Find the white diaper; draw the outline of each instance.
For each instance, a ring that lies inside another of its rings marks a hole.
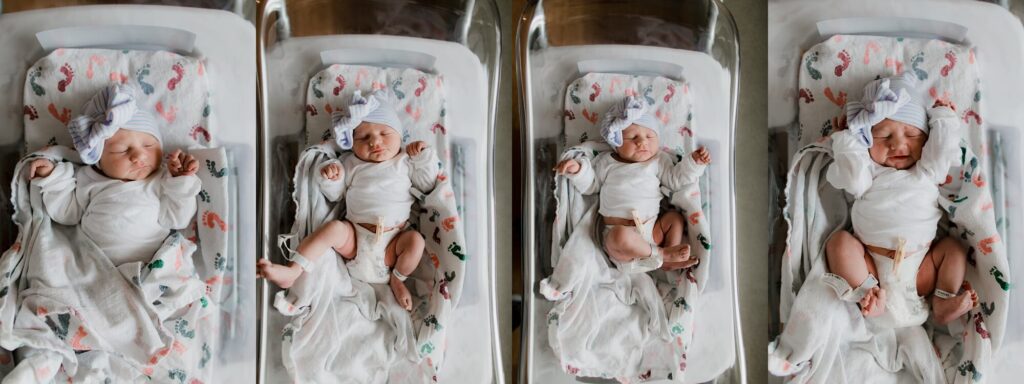
[[[652,217],[644,222],[639,226],[635,226],[631,227],[638,232],[645,241],[651,244],[652,253],[651,256],[638,259],[628,263],[623,263],[610,257],[608,258],[622,271],[628,273],[640,273],[650,271],[661,267],[663,260],[662,255],[656,251],[656,246],[653,237],[653,232],[657,217]],[[604,247],[604,240],[613,226],[602,224],[601,236],[600,241],[603,249]]]
[[[347,264],[351,277],[364,282],[375,284],[387,283],[390,277],[388,268],[385,264],[385,251],[387,246],[401,231],[397,228],[381,233],[379,240],[376,233],[371,231],[358,224],[354,224],[356,243],[356,257]]]
[[[917,294],[917,273],[928,249],[924,249],[913,253],[907,254],[899,264],[898,269],[894,271],[895,261],[891,258],[869,251],[877,269],[880,287],[886,291],[887,299],[884,315],[868,319],[873,325],[889,328],[897,328],[920,325],[927,321],[929,314],[929,308],[926,300]]]

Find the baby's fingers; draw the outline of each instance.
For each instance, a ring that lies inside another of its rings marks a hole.
[[[184,168],[185,168],[187,173],[193,173],[197,171],[198,167],[198,162],[195,158],[190,158],[186,164]]]

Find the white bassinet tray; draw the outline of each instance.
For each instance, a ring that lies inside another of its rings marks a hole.
[[[654,47],[634,46],[591,45],[587,46],[551,47],[531,57],[533,67],[530,79],[533,90],[530,101],[534,128],[534,140],[552,140],[562,133],[566,85],[583,75],[579,69],[624,69],[631,74],[656,74],[685,78],[690,85],[689,92],[695,104],[693,136],[697,144],[707,146],[714,160],[707,170],[711,231],[715,246],[711,250],[709,275],[694,322],[695,336],[688,353],[686,382],[703,382],[712,380],[737,363],[738,344],[736,302],[733,277],[734,249],[732,199],[732,137],[730,128],[730,75],[720,64],[703,53]],[[524,271],[528,275],[527,286],[531,291],[527,309],[528,332],[524,337],[523,348],[529,348],[525,382],[560,383],[575,383],[578,379],[563,372],[549,345],[546,316],[554,305],[534,290],[543,276],[536,276],[534,271]],[[537,233],[551,233],[551,227],[547,225],[536,228]],[[636,58],[659,65],[645,69]],[[583,90],[580,97],[589,97],[593,90]],[[551,244],[540,242],[535,246],[548,248]],[[682,74],[674,72],[681,66]]]
[[[23,94],[26,84],[26,72],[35,61],[49,53],[40,47],[36,34],[51,29],[80,26],[145,25],[187,30],[197,36],[192,56],[202,59],[208,74],[209,98],[213,113],[209,117],[209,124],[217,127],[216,140],[228,150],[228,158],[233,161],[238,183],[227,186],[229,195],[238,197],[233,204],[239,207],[255,206],[254,190],[247,187],[255,184],[255,90],[252,80],[256,75],[255,64],[236,61],[237,57],[255,57],[252,45],[237,42],[255,40],[254,26],[232,13],[191,8],[154,6],[118,5],[57,8],[0,15],[0,95],[10,107],[0,113],[0,146],[20,154],[37,148],[25,148]],[[253,382],[255,378],[253,366],[255,339],[255,319],[241,315],[238,327],[224,330],[232,333],[231,344],[221,348],[227,352],[217,371],[222,382]],[[238,208],[234,231],[229,237],[229,250],[241,256],[255,253],[255,216],[252,210]],[[237,313],[250,313],[256,311],[252,275],[239,274],[236,281]],[[255,259],[239,257],[236,270],[251,270],[255,268]],[[115,45],[116,49],[128,49],[132,47]],[[43,115],[49,111],[37,111]]]
[[[486,210],[489,174],[487,151],[482,150],[489,142],[486,77],[479,65],[479,59],[463,46],[454,43],[425,39],[378,35],[344,35],[336,36],[291,38],[280,42],[268,50],[266,59],[273,72],[268,74],[268,89],[274,90],[267,104],[271,137],[277,137],[300,134],[305,123],[305,103],[308,80],[328,63],[353,63],[351,57],[340,58],[332,50],[363,50],[357,64],[381,66],[398,61],[407,62],[409,58],[435,57],[434,72],[444,77],[446,130],[454,152],[461,152],[465,159],[464,171],[466,237],[469,253],[478,256],[466,262],[466,278],[461,299],[447,328],[454,331],[447,333],[448,353],[440,372],[439,382],[491,382],[493,375],[492,337],[495,333],[494,315],[491,311],[489,270],[492,261],[486,251],[490,248],[488,235],[492,220]],[[279,331],[287,319],[271,311],[266,338],[267,382],[287,381],[287,374],[281,363]],[[383,52],[381,57],[373,56],[374,51]],[[395,57],[394,51],[405,52]]]
[[[977,76],[984,101],[982,112],[983,123],[972,114],[965,120],[975,126],[982,126],[988,137],[985,142],[973,142],[974,148],[981,148],[992,159],[984,165],[990,171],[993,200],[1005,202],[1003,207],[996,204],[997,225],[1004,234],[1008,255],[1019,254],[1020,245],[1018,239],[1024,238],[1024,228],[1006,224],[1020,221],[1024,214],[1019,201],[1014,200],[1021,190],[1024,162],[1018,153],[1024,145],[1021,132],[1024,111],[1017,107],[1015,94],[1024,84],[1024,78],[1017,69],[1024,56],[1024,31],[1021,21],[1002,8],[982,2],[952,1],[909,1],[894,3],[870,0],[865,3],[786,1],[769,3],[769,36],[771,51],[769,62],[769,90],[769,127],[783,130],[797,119],[798,102],[802,108],[806,104],[798,92],[797,77],[803,75],[804,51],[829,36],[819,37],[816,23],[837,18],[866,18],[875,20],[881,30],[890,29],[888,33],[868,33],[878,35],[909,37],[926,29],[919,24],[907,26],[912,29],[900,34],[887,20],[892,17],[912,17],[965,26],[964,42],[974,50],[959,56],[961,65],[973,61],[972,53],[976,54],[978,62]],[[1021,319],[1024,314],[1019,298],[1011,294],[1002,346],[993,356],[992,369],[985,376],[987,382],[1010,382],[1024,373],[1020,365],[1014,363],[1014,357],[1024,351]],[[929,30],[932,37],[948,41],[956,41],[954,28]],[[1010,259],[1010,276],[1023,276],[1024,266]],[[831,72],[833,64],[827,58],[821,67]],[[795,138],[790,137],[789,154],[796,150]],[[941,64],[928,70],[941,75]],[[852,60],[864,60],[863,54],[857,54]],[[856,32],[855,30],[839,28],[834,31]],[[963,100],[959,105],[968,105],[974,100]],[[976,130],[972,134],[980,140],[981,132]],[[801,109],[799,118],[805,122],[805,114]],[[814,127],[803,126],[805,134]],[[852,92],[849,97],[860,96],[858,92]],[[834,29],[826,26],[823,33]]]

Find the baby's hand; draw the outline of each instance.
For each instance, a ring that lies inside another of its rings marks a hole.
[[[701,147],[690,155],[697,164],[705,165],[711,163],[711,157],[709,151],[705,147]]]
[[[956,111],[955,104],[948,100],[945,100],[937,99],[933,105],[932,107],[934,108],[940,106],[944,106],[948,107],[954,111],[955,112]]]
[[[178,149],[168,156],[168,169],[172,177],[185,176],[194,176],[198,168],[198,161],[191,155]]]
[[[334,181],[340,177],[342,173],[342,169],[341,165],[335,162],[333,162],[328,164],[321,168],[320,173],[323,178]]]
[[[832,125],[833,129],[830,134],[838,132],[847,129],[847,118],[845,113],[843,113],[839,116],[832,118]]]
[[[411,156],[416,156],[422,151],[429,147],[426,143],[422,141],[416,141],[407,145],[406,152]]]
[[[553,170],[558,174],[575,174],[579,172],[581,168],[580,163],[575,160],[570,159],[559,162]]]
[[[30,163],[29,173],[28,175],[29,179],[42,178],[49,176],[51,174],[55,167],[54,163],[48,159],[41,158],[34,160]]]

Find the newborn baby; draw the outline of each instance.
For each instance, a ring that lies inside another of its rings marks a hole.
[[[661,125],[657,119],[649,113],[646,103],[641,99],[630,96],[608,110],[602,122],[602,136],[615,151],[601,153],[591,162],[586,159],[560,161],[555,168],[556,173],[567,175],[576,189],[586,195],[599,192],[599,213],[602,217],[602,242],[606,252],[618,266],[637,261],[636,265],[645,269],[661,268],[667,270],[686,268],[699,264],[699,259],[690,259],[689,245],[683,243],[684,218],[673,209],[659,215],[662,197],[661,187],[665,186],[674,191],[696,182],[711,159],[707,150],[702,147],[673,166],[672,156],[660,151],[659,140]]]
[[[851,212],[854,235],[844,230],[834,234],[825,246],[830,272],[824,280],[846,301],[858,302],[864,315],[877,318],[876,323],[892,327],[920,325],[928,319],[926,297],[933,294],[931,301],[936,320],[943,325],[961,316],[977,304],[977,295],[964,280],[966,268],[965,250],[956,239],[949,237],[934,242],[942,211],[938,204],[940,183],[945,182],[948,170],[962,162],[959,148],[961,124],[952,104],[939,100],[927,111],[931,121],[927,123],[925,109],[916,99],[917,79],[909,71],[900,76],[876,80],[867,84],[862,102],[847,102],[845,116],[835,119],[836,132],[831,136],[835,162],[828,167],[827,179],[831,184],[850,193],[855,200]]]
[[[412,310],[412,297],[403,283],[418,265],[424,249],[424,239],[418,231],[405,229],[414,197],[409,191],[413,187],[425,193],[433,190],[440,170],[439,158],[423,141],[416,141],[406,146],[406,153],[400,152],[403,134],[401,124],[385,94],[379,91],[366,98],[356,91],[347,117],[337,111],[333,114],[335,139],[342,150],[352,150],[343,154],[340,161],[332,159],[321,167],[319,180],[321,188],[328,200],[335,201],[344,196],[347,209],[345,220],[337,220],[326,223],[302,240],[288,266],[274,264],[265,259],[258,261],[258,274],[283,288],[290,287],[303,270],[309,270],[313,261],[331,248],[347,260],[350,276],[361,281],[377,284],[388,283],[399,304],[407,310]]]
[[[170,155],[166,167],[162,166],[162,146],[160,133],[152,115],[136,106],[133,89],[120,85],[112,85],[97,94],[85,105],[83,115],[70,120],[68,127],[76,149],[86,165],[77,168],[70,162],[55,163],[48,159],[37,159],[30,163],[28,174],[32,184],[40,188],[45,210],[55,222],[66,225],[80,224],[81,231],[97,244],[116,266],[131,262],[149,262],[172,229],[183,229],[189,224],[197,209],[196,197],[201,187],[201,180],[195,175],[199,163],[191,156],[177,149]]]

